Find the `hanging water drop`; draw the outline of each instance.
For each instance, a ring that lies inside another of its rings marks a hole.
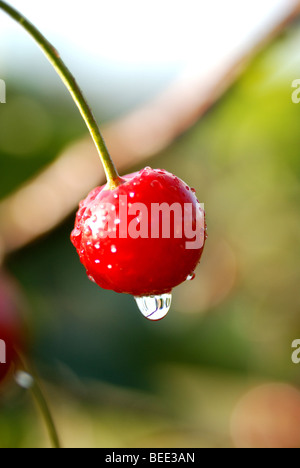
[[[154,321],[158,321],[162,319],[166,316],[170,309],[172,300],[172,296],[170,292],[169,294],[165,294],[154,296],[135,297],[136,302],[139,309],[142,314],[149,320]]]

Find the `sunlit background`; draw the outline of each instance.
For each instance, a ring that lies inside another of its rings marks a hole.
[[[171,313],[162,321],[154,324],[143,319],[131,297],[102,290],[88,280],[69,239],[78,202],[95,185],[103,182],[103,171],[87,135],[87,131],[69,95],[33,41],[5,15],[0,12],[0,77],[7,85],[6,104],[0,104],[0,244],[1,268],[10,277],[12,293],[0,282],[0,295],[14,296],[29,331],[29,356],[40,375],[65,447],[300,447],[300,367],[291,362],[292,341],[300,337],[300,228],[299,204],[300,200],[300,105],[292,104],[292,81],[300,77],[299,21],[295,20],[283,29],[283,21],[300,2],[290,0],[228,1],[219,0],[101,1],[70,2],[62,1],[10,0],[31,19],[56,46],[78,80],[104,130],[105,137],[120,170],[129,172],[147,165],[168,169],[196,188],[199,199],[205,203],[209,238],[195,279],[175,289]],[[27,392],[8,380],[0,392],[0,447],[44,447],[49,445],[45,428]],[[256,49],[255,58],[239,69],[237,63]],[[281,31],[270,41],[270,32]]]

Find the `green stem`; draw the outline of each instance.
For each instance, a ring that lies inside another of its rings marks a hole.
[[[0,8],[21,25],[31,36],[41,48],[46,56],[57,72],[68,89],[80,112],[89,130],[98,152],[104,168],[108,184],[108,188],[112,189],[123,183],[110,156],[96,121],[90,108],[85,98],[74,77],[64,63],[56,49],[52,45],[33,24],[29,21],[18,11],[4,1],[0,0]]]
[[[34,378],[34,384],[31,390],[34,397],[40,410],[48,430],[49,436],[52,443],[53,448],[57,449],[61,448],[60,440],[59,439],[58,434],[51,412],[46,399],[44,395],[38,382]]]
[[[61,446],[57,430],[48,404],[37,378],[32,370],[28,366],[24,359],[19,352],[16,352],[17,359],[20,366],[22,370],[28,377],[31,380],[30,385],[23,385],[16,379],[21,387],[30,389],[40,411],[48,431],[49,436],[53,448],[57,449],[61,448]]]

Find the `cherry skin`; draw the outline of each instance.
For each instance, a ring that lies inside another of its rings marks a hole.
[[[205,241],[205,227],[204,212],[195,195],[195,191],[174,175],[164,170],[146,168],[141,171],[124,177],[121,185],[112,190],[105,186],[95,188],[80,204],[71,238],[90,279],[102,288],[138,296],[158,295],[168,293],[176,286],[185,281],[194,271],[201,258]],[[176,204],[179,215],[167,210],[160,218],[154,218],[152,209],[163,204],[166,208]],[[198,241],[191,245],[192,234],[184,232],[186,222],[197,235]],[[167,230],[163,232],[163,218]],[[125,224],[125,213],[127,213],[127,221]],[[166,221],[167,214],[171,218]]]

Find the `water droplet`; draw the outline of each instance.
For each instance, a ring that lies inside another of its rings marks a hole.
[[[111,247],[111,252],[114,253],[118,252],[117,251],[117,248],[114,246]]]
[[[157,180],[153,180],[150,184],[150,186],[154,189],[163,189],[163,185]]]
[[[24,371],[20,371],[20,370],[16,372],[15,376],[15,380],[16,382],[21,388],[28,389],[32,388],[34,384],[34,378],[28,373]]]
[[[77,228],[75,228],[72,233],[72,236],[75,237],[79,237],[81,235],[81,231]]]
[[[164,294],[156,296],[152,295],[153,296],[135,297],[135,299],[138,307],[141,313],[149,320],[153,321],[157,321],[162,319],[166,316],[170,309],[171,305],[172,297],[171,293],[167,293],[169,294]]]
[[[95,244],[95,249],[99,250],[101,246],[99,242]]]
[[[149,173],[147,172],[152,171],[152,168],[148,166],[146,167],[139,172],[139,174]]]
[[[115,225],[121,224],[119,223],[121,222],[120,219],[115,219],[114,222]]]
[[[95,264],[100,264],[100,260],[98,259],[96,259],[95,262]]]
[[[112,269],[112,265],[108,265],[108,269]]]
[[[94,283],[96,283],[95,279],[92,275],[88,275],[88,277],[90,280],[91,281]]]
[[[86,226],[84,230],[85,237],[86,235],[87,237],[92,235],[92,228],[91,230],[90,226]]]
[[[190,281],[194,279],[196,275],[195,273],[192,273],[188,275],[186,279],[188,281]]]
[[[130,192],[129,196],[130,198],[134,198],[135,194],[134,192]]]
[[[80,248],[81,242],[81,231],[77,228],[75,228],[72,232],[71,236],[71,240],[73,244],[77,249]]]

